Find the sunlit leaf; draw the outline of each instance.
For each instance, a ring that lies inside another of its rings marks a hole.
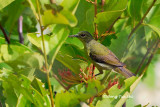
[[[0,11],[2,9],[14,1],[15,0],[0,0]]]

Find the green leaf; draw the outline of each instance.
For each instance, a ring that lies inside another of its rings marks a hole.
[[[28,101],[25,97],[25,95],[24,97],[21,93],[20,96],[19,95],[16,107],[21,107],[30,106],[31,104],[32,103]]]
[[[2,9],[14,1],[15,0],[0,0],[0,11]]]
[[[110,103],[111,105],[111,103],[109,99],[105,98],[104,97],[101,101],[99,100],[96,105],[96,107],[106,107],[107,104],[107,107],[111,107]]]
[[[113,0],[115,1],[111,0],[106,0],[104,6],[104,11],[109,11],[122,10],[125,8],[126,8],[128,0]]]
[[[114,52],[112,53],[115,53],[116,56],[120,59],[122,58],[124,53],[127,48],[128,44],[128,36],[130,32],[130,27],[128,27],[126,28],[117,34],[117,38],[116,39],[112,39],[111,41],[111,45],[109,47],[110,50]]]
[[[60,13],[58,12],[55,14],[54,15],[53,10],[48,10],[44,11],[44,14],[42,16],[42,21],[44,26],[47,26],[53,24],[64,24],[69,25],[73,27],[77,24],[77,20],[75,16],[73,15],[72,14],[72,13],[67,10],[65,10],[63,9]]]
[[[112,24],[122,13],[126,8],[127,4],[127,0],[117,0],[119,1],[115,0],[115,1],[110,0],[108,1],[107,1],[105,5],[106,5],[104,9],[106,11],[102,12],[101,12],[97,14],[95,19],[95,23],[97,23],[98,27],[99,34],[101,34],[108,30],[108,29]]]
[[[0,38],[0,47],[1,45],[1,44],[5,44],[5,39],[1,37]]]
[[[25,69],[26,67],[29,68],[37,68],[41,69],[43,65],[44,59],[42,55],[38,53],[27,53],[23,54],[18,57],[17,58],[17,59],[9,61],[4,62],[6,63],[10,66],[16,70],[21,69]]]
[[[142,14],[143,10],[142,12],[143,4],[143,0],[129,0],[129,1],[128,5],[129,3],[128,7],[128,12],[131,17],[131,19],[132,17],[134,21],[139,21],[141,18]]]
[[[61,4],[63,7],[71,12],[72,12],[73,15],[75,13],[77,8],[79,4],[79,1],[81,0],[63,0],[63,2]]]
[[[5,44],[1,45],[0,46],[0,50],[2,57],[4,61],[9,61],[14,60],[21,55],[25,53],[27,53],[31,52],[31,50],[25,46],[20,44],[14,45],[16,44],[12,44],[8,45]]]
[[[21,4],[25,1],[23,0],[14,0],[16,1],[11,4],[6,8],[5,7],[6,11],[4,12],[8,12],[9,17],[8,17],[6,22],[5,25],[8,31],[11,33],[15,26],[17,21],[18,21],[19,16],[21,15],[23,10],[24,10],[25,6],[26,5]]]
[[[149,24],[143,24],[149,27],[153,30],[160,36],[160,28],[157,27],[153,25]]]
[[[107,30],[116,19],[121,15],[124,10],[115,10],[117,11],[112,11],[102,12],[97,14],[97,18],[95,18],[95,22],[96,22],[98,26],[98,30],[100,34],[104,33],[106,30],[107,32]]]
[[[45,88],[45,84],[41,82],[42,81],[36,78],[35,77],[31,84],[33,87],[34,88],[40,93],[44,96],[46,96],[48,93],[49,92],[44,89]]]
[[[87,63],[81,60],[77,59],[73,59],[73,57],[65,54],[58,53],[56,57],[56,59],[60,62],[65,66],[70,69],[70,70],[76,74],[79,74],[80,73],[80,69],[82,69],[86,67]]]
[[[84,101],[88,99],[93,96],[94,96],[104,89],[104,87],[105,86],[101,85],[100,81],[96,80],[89,80],[88,82],[88,86],[84,86],[87,84],[81,84],[78,86],[76,86],[80,89],[67,91],[65,92],[57,93],[55,100],[55,106],[58,107],[74,107],[82,101]],[[86,91],[81,91],[84,89]]]
[[[4,77],[3,75],[2,79],[4,84],[3,85],[4,91],[4,95],[7,99],[7,103],[8,105],[12,105],[13,107],[13,102],[12,102],[13,100],[16,105],[16,101],[18,106],[24,105],[22,104],[24,103],[29,104],[31,103],[35,105],[36,106],[43,107],[45,106],[50,107],[50,101],[48,94],[45,94],[45,96],[42,95],[41,92],[43,93],[45,93],[41,91],[46,90],[44,88],[42,89],[43,86],[39,86],[34,88],[35,87],[31,86],[31,81],[26,77],[22,75],[18,77],[17,76],[13,74],[9,74],[9,76],[8,77]],[[37,88],[41,87],[41,90],[39,90],[39,91],[35,89],[35,88],[39,89]],[[15,100],[12,99],[10,102],[10,99],[14,97]],[[39,84],[43,84],[40,82],[39,80]]]
[[[129,95],[131,95],[133,91],[136,87],[140,81],[143,75],[141,75],[141,76],[137,78],[138,77],[132,77],[125,80],[125,85],[124,89],[123,87],[120,89],[117,88],[117,85],[115,85],[108,90],[109,95],[108,97],[110,99],[112,107],[113,106],[118,107],[123,105],[126,100],[130,97],[132,97]],[[110,98],[109,96],[113,96],[113,98]]]

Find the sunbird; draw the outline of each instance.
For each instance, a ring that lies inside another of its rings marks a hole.
[[[79,33],[74,35],[70,35],[69,37],[75,37],[79,39],[83,44],[84,45],[84,49],[89,59],[99,71],[99,74],[103,74],[103,70],[112,70],[112,69],[117,72],[121,74],[125,77],[128,78],[134,76],[135,76],[132,72],[127,69],[124,63],[120,62],[120,61],[112,51],[110,50],[105,46],[95,40],[94,39],[90,33],[86,31],[80,31]]]

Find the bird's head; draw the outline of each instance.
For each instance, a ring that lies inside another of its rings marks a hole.
[[[88,43],[89,41],[93,40],[93,38],[91,34],[89,32],[85,31],[81,31],[77,34],[75,35],[71,35],[68,37],[76,37],[84,43]]]

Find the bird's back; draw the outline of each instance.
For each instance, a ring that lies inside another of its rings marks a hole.
[[[106,47],[98,42],[94,40],[91,40],[86,46],[86,48],[89,48],[85,50],[89,50],[87,52],[88,56],[90,56],[92,60],[100,61],[110,65],[117,66],[124,66],[124,64],[120,62],[116,56],[113,54],[115,53],[113,53]]]

